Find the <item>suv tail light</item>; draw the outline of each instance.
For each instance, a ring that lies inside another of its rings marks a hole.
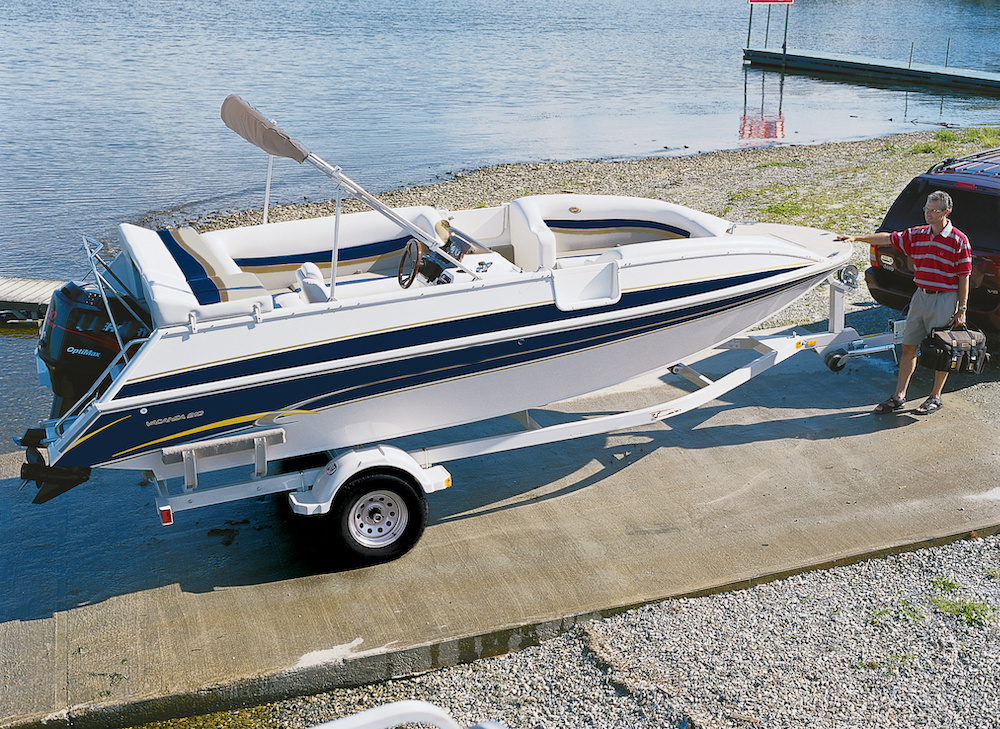
[[[870,244],[870,265],[874,268],[881,268],[878,258],[877,247],[875,244]]]

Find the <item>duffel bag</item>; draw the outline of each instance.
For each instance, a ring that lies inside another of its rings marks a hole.
[[[982,331],[962,327],[960,328],[936,328],[921,342],[918,362],[924,366],[937,371],[980,374],[990,358],[986,348],[986,338]]]

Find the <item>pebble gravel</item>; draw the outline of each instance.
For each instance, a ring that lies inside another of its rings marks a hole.
[[[392,701],[421,698],[445,709],[463,726],[491,718],[512,729],[635,728],[714,729],[752,727],[808,729],[900,728],[995,729],[1000,726],[1000,628],[1000,537],[982,536],[941,546],[795,576],[743,590],[699,598],[668,600],[581,625],[554,639],[516,653],[380,684],[291,699],[245,710],[159,723],[155,727],[301,729]],[[940,150],[931,131],[882,139],[810,146],[773,147],[650,160],[551,162],[503,166],[457,173],[439,184],[386,192],[379,196],[390,205],[430,204],[453,209],[490,205],[525,194],[579,192],[649,196],[684,204],[734,220],[792,222],[847,233],[871,232],[906,181],[939,159],[976,150],[960,144]],[[848,323],[863,333],[880,332],[895,314],[872,301],[863,285],[848,297]],[[827,291],[817,291],[764,325],[805,324],[826,328]],[[308,202],[271,209],[271,221],[331,213],[330,202]],[[195,223],[202,229],[259,222],[260,210],[218,215]],[[991,381],[969,388],[983,413],[1000,413],[996,383]],[[867,266],[868,248],[859,246],[854,257],[861,271]]]
[[[665,601],[578,626],[563,635],[519,652],[386,683],[282,701],[245,714],[216,715],[195,726],[301,729],[397,700],[421,699],[447,710],[462,727],[490,718],[512,729],[731,729],[750,727],[777,729],[996,729],[1000,715],[1000,631],[996,622],[1000,596],[1000,537],[988,536],[792,577],[736,592]]]

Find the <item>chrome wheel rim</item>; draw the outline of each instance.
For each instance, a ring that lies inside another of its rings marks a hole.
[[[396,493],[386,490],[378,490],[365,493],[356,500],[350,511],[348,526],[351,537],[358,543],[369,548],[378,548],[390,545],[401,537],[409,521],[409,512],[404,502]]]

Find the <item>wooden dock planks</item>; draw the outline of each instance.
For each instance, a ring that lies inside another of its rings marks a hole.
[[[0,314],[7,314],[4,318],[27,319],[38,319],[44,314],[53,292],[64,285],[63,281],[0,276]]]
[[[814,73],[869,80],[952,88],[1000,95],[1000,73],[914,63],[893,62],[869,57],[791,49],[786,51],[746,48],[744,52],[744,61],[752,65],[795,72]]]

